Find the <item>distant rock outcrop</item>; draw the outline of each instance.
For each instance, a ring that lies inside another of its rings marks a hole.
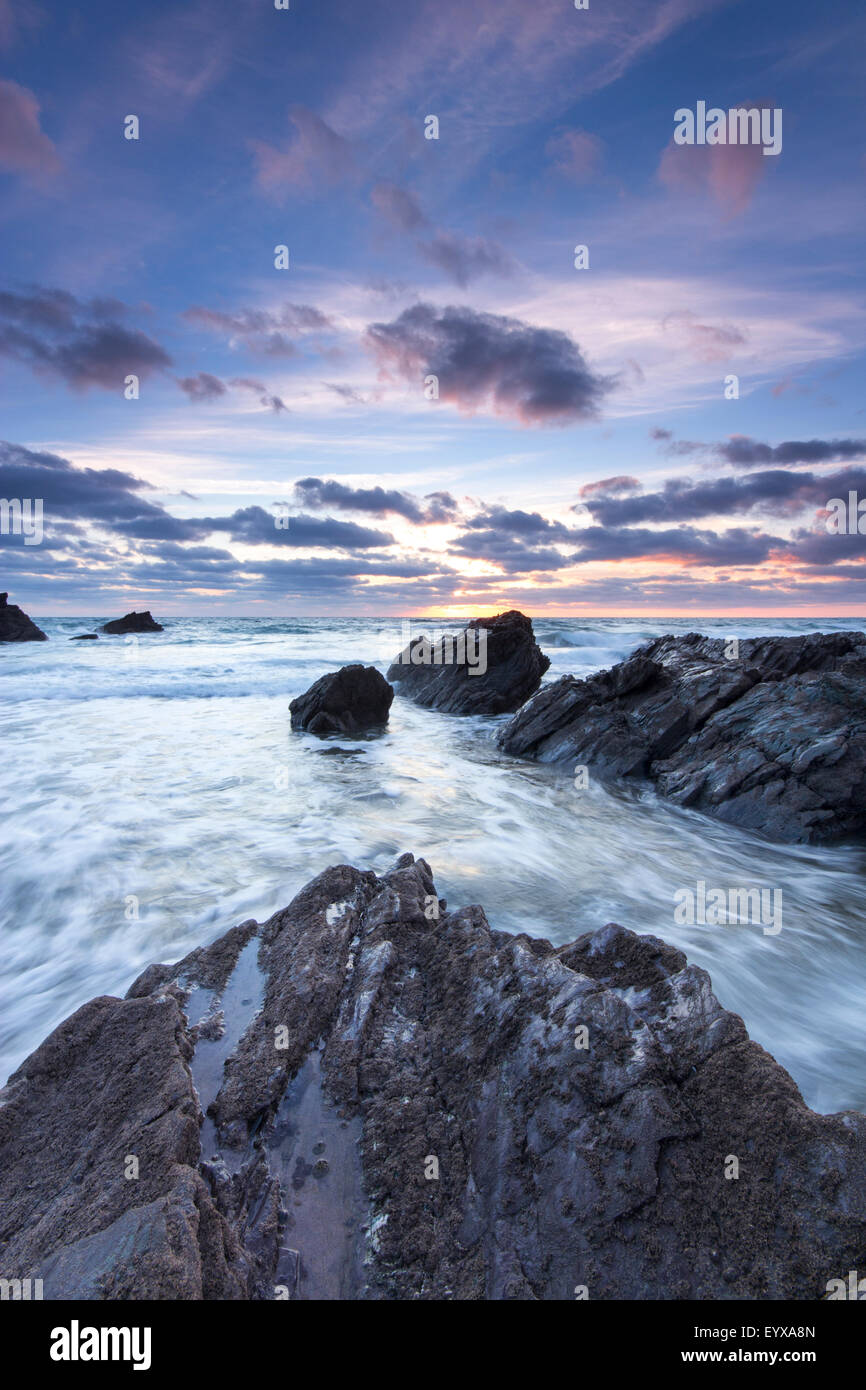
[[[446,635],[433,642],[422,635],[412,641],[394,661],[387,672],[389,680],[399,683],[399,693],[426,707],[449,713],[493,715],[513,712],[536,691],[550,663],[535,641],[531,620],[520,612],[513,610],[492,617],[475,619],[454,636]]]
[[[46,634],[17,606],[8,604],[8,593],[1,593],[0,598],[0,643],[11,642],[43,641],[48,640]]]
[[[4,1277],[42,1278],[45,1299],[339,1299],[566,1300],[582,1287],[591,1299],[819,1299],[833,1280],[862,1265],[866,1196],[866,1117],[854,1112],[823,1117],[807,1109],[790,1077],[715,1000],[708,975],[661,941],[611,924],[564,947],[492,930],[479,906],[448,912],[424,861],[405,854],[383,878],[345,865],[327,870],[263,925],[248,921],[175,965],[150,966],[122,999],[98,997],[71,1015],[17,1070],[0,1096],[0,1247]]]
[[[104,633],[115,635],[131,633],[142,633],[161,632],[165,629],[154,620],[149,610],[141,612],[132,612],[119,619],[110,621],[101,628]]]
[[[375,667],[351,664],[320,678],[303,694],[289,704],[292,728],[323,736],[331,734],[356,734],[384,726],[387,722],[394,693],[392,688]]]
[[[660,793],[682,804],[782,841],[819,843],[862,832],[866,826],[866,635],[857,631],[741,640],[738,644],[695,634],[662,637],[638,649],[628,660],[583,680],[568,675],[544,688],[499,731],[500,746],[511,754],[584,765],[604,776],[638,776],[652,779]]]

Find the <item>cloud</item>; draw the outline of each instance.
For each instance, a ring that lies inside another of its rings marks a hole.
[[[598,137],[582,129],[568,129],[548,140],[545,153],[550,157],[557,172],[580,184],[590,182],[599,175],[603,161],[604,144]]]
[[[151,488],[144,480],[116,469],[77,469],[68,460],[52,453],[31,451],[23,446],[0,441],[0,497],[42,498],[46,518],[78,519],[109,527],[142,522],[173,521],[158,505],[149,502],[138,494]]]
[[[688,526],[658,531],[635,527],[622,529],[605,525],[588,528],[580,533],[580,551],[571,557],[573,563],[661,558],[710,566],[740,567],[763,564],[774,550],[784,546],[785,542],[776,537],[734,527],[722,532],[701,530]]]
[[[638,479],[629,475],[618,475],[581,486],[580,497],[593,496],[600,494],[607,496],[640,490],[641,485]],[[662,435],[667,435],[666,431],[658,431]]]
[[[295,491],[302,505],[317,508],[333,506],[343,510],[365,511],[378,515],[399,515],[417,524],[450,521],[456,517],[458,509],[455,499],[445,491],[431,494],[422,502],[410,494],[396,490],[386,490],[379,486],[372,488],[353,488],[335,481],[310,477],[296,481]]]
[[[486,507],[467,522],[468,529],[485,530],[492,528],[511,535],[535,538],[573,540],[578,533],[558,522],[552,521],[537,512],[530,513],[517,509],[513,510],[498,506]]]
[[[743,435],[733,435],[727,442],[715,446],[715,450],[723,460],[735,466],[752,467],[758,464],[773,463],[788,465],[844,461],[863,458],[866,454],[866,439],[853,439],[788,441],[772,446]]]
[[[672,138],[662,154],[658,169],[658,178],[669,190],[693,197],[708,198],[724,209],[729,219],[742,213],[747,209],[762,179],[775,161],[765,157],[761,144],[689,145],[676,145]],[[744,103],[734,105],[761,107],[761,103]]]
[[[270,393],[267,387],[262,383],[253,379],[241,377],[231,378],[230,384],[234,387],[252,392],[258,396],[261,404],[270,409],[276,414],[289,411],[281,397]]]
[[[220,379],[207,372],[200,372],[195,376],[178,379],[178,385],[191,401],[207,401],[216,399],[227,394],[227,387]]]
[[[439,309],[425,302],[406,309],[394,322],[371,324],[365,337],[386,375],[392,370],[405,380],[420,384],[424,376],[432,374],[438,378],[440,398],[467,412],[489,409],[528,424],[566,423],[596,418],[602,400],[614,382],[590,371],[577,344],[561,331],[533,327],[519,320],[456,306]]]
[[[462,287],[485,275],[509,276],[515,273],[517,264],[499,244],[483,237],[465,237],[446,231],[437,233],[430,242],[419,241],[417,245],[420,253],[427,261],[441,269],[449,278]]]
[[[277,514],[256,505],[236,510],[230,517],[213,517],[199,519],[196,524],[205,531],[225,531],[236,541],[251,544],[263,543],[314,548],[366,549],[384,547],[394,544],[394,538],[390,534],[330,518],[320,519],[302,514],[286,517],[288,525],[277,527]]]
[[[41,129],[39,116],[40,104],[32,92],[12,81],[2,80],[0,84],[0,168],[17,173],[40,175],[57,173],[61,168],[61,162],[54,144]]]
[[[370,195],[371,201],[382,216],[394,226],[403,231],[412,231],[424,225],[427,221],[416,195],[388,181],[380,181],[373,188]]]
[[[313,306],[295,304],[287,301],[275,310],[241,308],[233,312],[212,309],[202,306],[193,306],[184,311],[183,318],[189,323],[224,337],[233,349],[242,344],[251,351],[262,356],[283,357],[293,356],[297,350],[295,339],[307,334],[326,330],[332,326],[330,318]]]
[[[755,510],[778,516],[794,516],[808,507],[825,508],[829,498],[847,495],[850,489],[866,496],[866,469],[847,469],[834,474],[793,473],[782,469],[757,472],[745,478],[727,477],[696,483],[687,478],[667,480],[662,491],[631,497],[593,496],[583,504],[597,521],[606,526],[629,525],[640,522],[669,522],[693,520],[702,517],[740,514]]]
[[[699,322],[694,314],[688,311],[679,311],[666,316],[661,325],[665,332],[673,332],[697,359],[706,362],[724,361],[728,359],[736,348],[744,346],[747,341],[746,333],[732,325],[713,325]]]
[[[301,104],[290,107],[289,118],[295,133],[289,145],[282,150],[259,140],[249,141],[257,164],[257,180],[262,190],[274,195],[284,195],[289,191],[310,190],[323,184],[337,182],[353,172],[355,161],[351,145],[318,115]]]
[[[85,303],[64,291],[34,287],[26,293],[0,292],[0,355],[24,362],[35,371],[59,375],[71,388],[82,389],[97,386],[110,390],[121,390],[126,375],[134,374],[143,379],[170,366],[171,359],[161,346],[143,332],[126,327],[117,321],[128,311],[118,301],[94,299]]]

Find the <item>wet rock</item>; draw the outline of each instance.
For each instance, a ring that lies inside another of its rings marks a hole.
[[[395,691],[376,668],[357,664],[351,664],[320,678],[302,695],[289,704],[292,728],[323,736],[331,734],[354,734],[385,726]]]
[[[8,604],[8,593],[1,593],[0,598],[0,643],[9,642],[43,641],[48,640],[46,634],[17,606]]]
[[[115,635],[133,633],[142,633],[161,632],[165,629],[154,620],[149,610],[141,612],[132,612],[119,619],[110,621],[101,628],[104,633]]]
[[[535,641],[531,620],[518,611],[510,611],[492,617],[475,619],[459,633],[444,636],[433,642],[421,634],[400,653],[388,670],[388,679],[399,683],[399,693],[426,707],[449,713],[493,715],[513,712],[536,691],[550,663]]]
[[[0,1098],[0,1262],[6,1276],[44,1278],[46,1298],[569,1299],[584,1284],[591,1299],[817,1299],[861,1257],[866,1201],[866,1116],[819,1116],[806,1108],[792,1080],[715,999],[708,975],[662,941],[611,924],[564,947],[492,930],[479,906],[428,916],[437,893],[428,864],[407,854],[382,878],[344,865],[327,870],[263,925],[248,922],[173,966],[152,966],[123,999],[98,998],[75,1013],[16,1071]],[[212,1038],[205,1022],[223,1013],[226,1027]],[[130,1155],[139,1158],[139,1178],[125,1177]]]
[[[87,633],[89,634],[84,634],[76,635],[69,639],[71,641],[98,640],[98,634],[93,633],[93,634]]]
[[[866,816],[866,635],[856,632],[742,639],[735,652],[725,640],[693,635],[661,638],[637,650],[627,661],[583,680],[568,675],[542,689],[499,733],[500,747],[512,754],[588,766],[600,776],[648,777],[662,794],[679,803],[782,841],[821,843],[863,832]]]

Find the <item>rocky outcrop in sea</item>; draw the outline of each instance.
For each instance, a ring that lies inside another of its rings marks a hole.
[[[499,744],[507,753],[582,766],[602,777],[638,777],[651,779],[660,793],[676,802],[781,841],[822,843],[861,833],[866,825],[866,636],[860,631],[727,641],[694,634],[662,637],[638,649],[627,661],[582,680],[568,675],[546,686],[499,731]]]
[[[358,663],[345,666],[320,678],[302,695],[290,702],[291,728],[309,732],[321,737],[332,734],[354,734],[381,728],[387,723],[395,692],[376,668]]]
[[[8,605],[8,593],[0,593],[0,643],[11,642],[46,641],[48,636],[16,605]]]
[[[139,612],[130,612],[122,618],[110,621],[104,625],[101,630],[105,633],[115,635],[161,632],[165,629],[154,620],[149,610]]]
[[[537,690],[550,663],[535,641],[531,620],[518,611],[509,611],[493,617],[475,619],[458,633],[441,637],[433,641],[422,635],[410,642],[389,667],[387,679],[399,684],[399,693],[422,706],[453,714],[495,715],[513,712]]]
[[[151,965],[123,998],[98,997],[75,1012],[14,1073],[0,1097],[0,1265],[6,1277],[42,1278],[46,1299],[406,1299],[489,1300],[821,1298],[828,1283],[862,1261],[866,1194],[866,1117],[853,1113],[821,1117],[806,1108],[792,1079],[715,999],[708,975],[660,940],[610,924],[565,946],[493,930],[479,905],[449,911],[425,862],[406,854],[382,877],[344,865],[328,869],[262,925],[249,920],[175,965]]]

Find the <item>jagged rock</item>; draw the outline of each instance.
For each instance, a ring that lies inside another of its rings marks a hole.
[[[388,679],[401,684],[399,693],[426,707],[449,713],[495,715],[514,711],[537,690],[550,662],[535,642],[531,620],[520,612],[512,610],[492,617],[475,619],[453,637],[447,635],[433,642],[422,635],[412,641],[398,656],[387,671]]]
[[[322,676],[303,694],[289,704],[292,728],[323,736],[330,734],[353,734],[381,727],[387,723],[394,692],[392,688],[377,669],[356,663],[344,666],[339,671]]]
[[[662,941],[612,924],[557,950],[546,941],[492,931],[480,906],[447,912],[426,863],[405,854],[383,878],[343,865],[327,870],[263,925],[248,921],[174,966],[150,966],[122,999],[100,998],[78,1010],[19,1068],[0,1097],[0,1259],[6,1277],[43,1277],[45,1298],[572,1299],[581,1284],[593,1299],[816,1299],[861,1259],[866,1215],[866,1116],[818,1116],[806,1108],[793,1081],[714,998],[708,975]],[[139,1179],[124,1177],[130,1155],[139,1157]]]
[[[131,612],[120,619],[110,621],[101,628],[104,633],[115,635],[131,633],[140,633],[161,632],[165,629],[154,620],[149,610],[141,612]]]
[[[684,637],[665,636],[640,648],[625,662],[582,680],[568,675],[542,689],[499,733],[499,745],[510,754],[588,766],[602,776],[643,776],[674,801],[783,841],[820,843],[863,832],[866,813],[866,634],[846,632],[741,640],[735,657],[727,641],[690,634]]]
[[[8,593],[1,593],[0,598],[0,642],[46,641],[48,636],[17,606],[8,604]]]

